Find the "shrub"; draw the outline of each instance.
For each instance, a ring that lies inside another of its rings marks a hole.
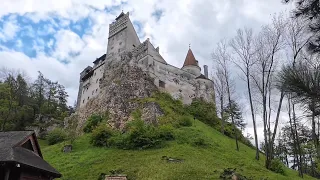
[[[128,139],[126,134],[116,133],[114,133],[112,137],[110,137],[108,141],[108,145],[114,147],[124,149],[129,149],[128,146]]]
[[[198,137],[194,139],[192,143],[193,146],[202,147],[208,147],[210,145],[205,139],[201,137]]]
[[[277,173],[284,175],[285,175],[285,169],[283,163],[278,159],[273,159],[271,162],[270,166],[270,170]]]
[[[92,132],[92,131],[103,119],[101,115],[99,115],[93,114],[95,115],[91,115],[87,120],[83,130],[85,133],[89,133]]]
[[[178,120],[178,126],[188,126],[186,127],[192,126],[192,118],[189,116],[188,116],[184,115],[186,116],[181,116]]]
[[[127,144],[127,148],[132,149],[143,149],[155,147],[161,144],[162,140],[160,137],[160,133],[159,132],[154,126],[145,124],[142,120],[135,120],[128,124],[127,138],[126,139]]]
[[[175,139],[174,134],[174,128],[170,125],[162,125],[164,126],[160,126],[159,129],[160,138],[164,140],[173,140]]]
[[[199,99],[194,99],[191,104],[185,107],[185,108],[190,114],[204,123],[213,127],[215,127],[219,126],[220,122],[221,121],[217,118],[216,113],[215,105],[213,103],[209,103]]]
[[[65,140],[66,140],[67,136],[66,132],[63,129],[57,128],[52,131],[48,133],[47,138],[48,144],[51,145],[56,144]]]
[[[109,139],[113,136],[114,132],[113,131],[110,127],[105,124],[102,123],[96,127],[92,132],[91,141],[89,142],[95,146],[109,146]]]

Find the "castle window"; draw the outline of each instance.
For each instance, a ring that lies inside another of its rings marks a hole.
[[[85,102],[84,98],[83,100],[83,104]]]
[[[98,78],[96,81],[96,84],[99,80]]]
[[[111,47],[111,51],[113,48],[115,47]]]
[[[119,45],[122,45],[122,42],[119,42]]]
[[[96,89],[96,93],[97,91],[99,89]]]
[[[118,50],[118,54],[120,51],[120,47]]]
[[[160,80],[159,81],[159,87],[164,88],[165,88],[165,82]]]
[[[95,71],[94,76],[96,76],[96,72]]]
[[[94,93],[94,89],[92,92],[92,96]]]
[[[89,100],[89,97],[86,98]]]

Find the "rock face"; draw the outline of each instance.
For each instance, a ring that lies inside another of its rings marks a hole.
[[[130,53],[125,52],[121,56],[121,61],[109,61],[106,65],[106,69],[100,84],[101,92],[98,96],[89,100],[85,107],[79,109],[73,116],[77,116],[78,120],[78,130],[82,128],[87,118],[94,113],[103,113],[108,111],[111,119],[107,122],[115,128],[122,129],[128,120],[130,120],[130,115],[135,109],[142,108],[142,119],[146,120],[146,122],[155,123],[157,117],[163,114],[163,113],[158,104],[154,103],[147,103],[142,105],[135,100],[138,98],[143,98],[150,97],[157,88],[153,82],[154,80],[144,72],[143,72],[141,68],[136,65],[135,60]]]

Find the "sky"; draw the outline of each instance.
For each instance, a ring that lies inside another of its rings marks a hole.
[[[246,27],[258,31],[260,27],[269,23],[273,14],[283,12],[288,12],[294,6],[281,4],[281,0],[89,0],[2,0],[0,8],[0,67],[19,69],[25,72],[32,80],[37,77],[38,71],[42,72],[44,76],[65,86],[70,97],[68,102],[71,106],[76,99],[79,82],[79,73],[96,59],[106,52],[109,25],[122,11],[130,13],[130,18],[133,23],[141,42],[148,38],[155,47],[160,46],[160,53],[168,63],[178,67],[182,66],[190,44],[193,52],[200,65],[209,65],[209,72],[214,63],[211,57],[212,50],[221,39],[234,37],[237,29]],[[253,132],[249,121],[247,132]],[[245,99],[244,94],[239,93],[240,98]]]

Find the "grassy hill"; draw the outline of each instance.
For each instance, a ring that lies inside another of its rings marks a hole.
[[[60,151],[64,143],[48,146],[45,141],[40,141],[44,158],[63,174],[62,180],[73,180],[88,179],[92,180],[97,179],[101,173],[110,174],[110,171],[119,171],[123,174],[127,174],[129,179],[155,179],[159,180],[190,179],[219,179],[220,174],[226,168],[236,168],[236,171],[242,175],[256,179],[275,179],[279,180],[284,179],[300,179],[297,172],[286,168],[286,176],[275,173],[264,168],[264,158],[257,162],[254,158],[256,152],[251,148],[241,143],[239,152],[235,150],[235,144],[234,140],[223,135],[219,132],[203,123],[196,120],[192,127],[184,127],[177,129],[177,133],[186,138],[183,140],[177,140],[166,143],[164,147],[159,149],[139,150],[121,150],[113,148],[102,148],[90,146],[90,134],[83,135],[75,141],[73,146],[74,150],[70,153],[64,153]],[[186,141],[200,135],[210,141],[210,146],[206,147],[199,147],[191,145]],[[183,159],[183,162],[168,162],[162,158],[164,156]],[[314,179],[306,176],[304,179]]]
[[[255,149],[244,144],[250,145],[246,139],[241,135],[239,130],[235,131],[240,135],[240,141],[245,143],[239,143],[240,147],[240,151],[235,151],[235,140],[229,137],[234,137],[234,132],[231,123],[225,124],[225,136],[215,129],[220,129],[220,121],[216,116],[213,104],[195,100],[190,106],[184,106],[181,101],[172,99],[170,95],[163,93],[155,93],[152,97],[144,99],[137,99],[143,108],[144,103],[154,102],[158,104],[164,113],[158,120],[158,127],[145,125],[141,119],[141,110],[137,109],[136,111],[132,112],[133,122],[137,126],[132,126],[128,125],[126,133],[122,133],[116,132],[107,142],[109,147],[95,147],[90,142],[91,138],[100,128],[106,126],[105,123],[101,123],[94,131],[77,138],[73,143],[73,151],[69,153],[63,153],[61,151],[66,142],[54,145],[48,146],[46,141],[40,141],[41,146],[44,159],[54,166],[64,176],[60,179],[67,180],[97,180],[101,174],[111,174],[111,172],[115,172],[128,175],[128,179],[149,180],[160,180],[191,179],[195,180],[212,179],[219,179],[221,174],[224,170],[229,168],[236,169],[236,173],[251,179],[265,180],[300,179],[297,172],[287,168],[285,170],[285,175],[275,173],[264,168],[264,156],[262,155],[259,161],[255,160]],[[158,138],[162,135],[157,133],[164,127],[166,137],[170,136],[170,138],[165,140]],[[109,146],[110,142],[117,142],[122,146]],[[168,161],[168,158],[179,160],[178,162]],[[87,128],[91,121],[89,118],[87,121]],[[304,179],[313,179],[306,175]],[[141,150],[141,147],[150,148]],[[200,120],[193,120],[194,117]],[[110,140],[115,137],[115,141]]]

